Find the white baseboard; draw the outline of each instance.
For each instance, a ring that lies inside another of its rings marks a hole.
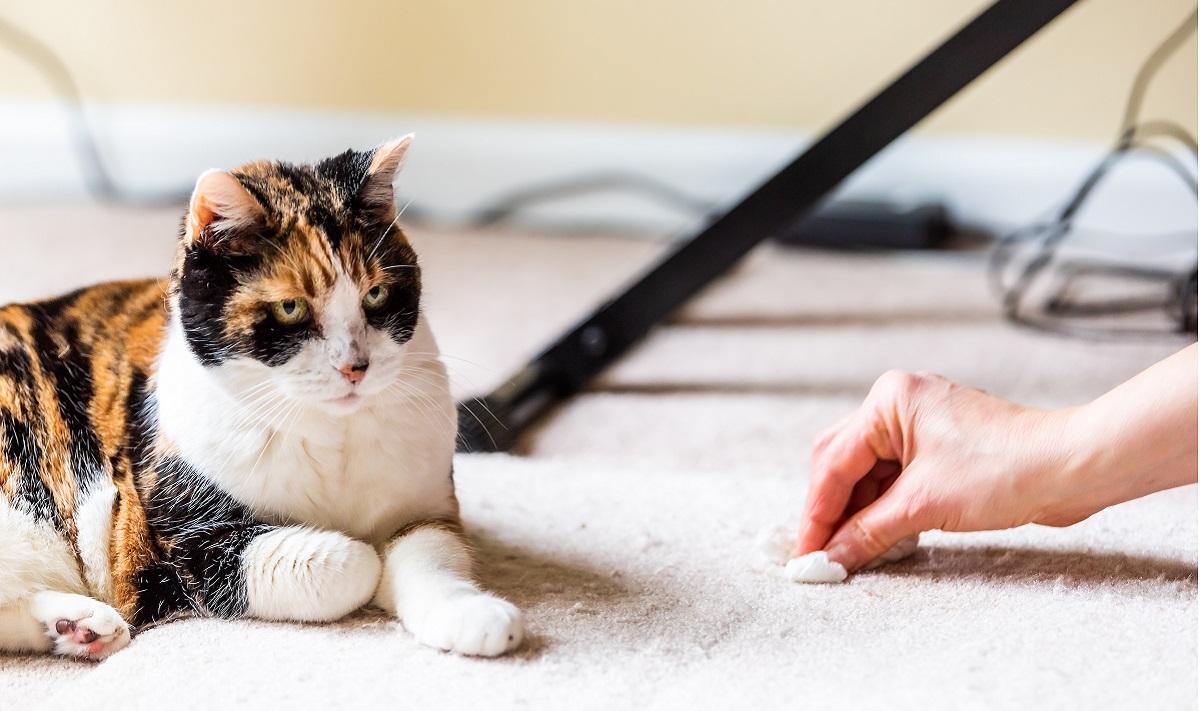
[[[135,190],[186,189],[202,170],[265,157],[297,161],[320,158],[351,147],[364,148],[396,135],[414,131],[418,135],[398,187],[400,194],[440,216],[456,220],[514,188],[599,171],[630,171],[648,176],[718,204],[730,204],[795,155],[812,136],[807,132],[618,126],[596,124],[466,120],[433,117],[235,107],[118,105],[89,109],[89,118],[111,170],[123,185]],[[994,229],[1027,223],[1061,201],[1105,150],[1105,146],[1004,137],[938,137],[915,135],[898,142],[854,175],[838,193],[843,197],[943,201],[960,222]],[[86,199],[64,112],[52,102],[0,101],[0,202]],[[1196,229],[1196,200],[1174,176],[1157,164],[1135,160],[1117,170],[1089,207],[1084,221],[1117,232],[1187,231]],[[696,221],[639,196],[605,195],[570,201],[530,213],[530,220],[543,224],[585,224],[661,233],[687,231]]]

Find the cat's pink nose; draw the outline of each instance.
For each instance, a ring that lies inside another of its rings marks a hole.
[[[362,360],[353,363],[344,365],[338,368],[347,381],[353,384],[359,383],[365,376],[370,363],[366,360]]]

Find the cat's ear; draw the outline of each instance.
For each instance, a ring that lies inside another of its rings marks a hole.
[[[393,184],[401,166],[405,155],[412,141],[413,133],[402,137],[388,141],[375,149],[362,185],[358,193],[359,204],[369,210],[389,215],[394,205]]]
[[[191,198],[183,236],[185,248],[199,248],[235,252],[249,250],[265,216],[262,207],[231,173],[215,169],[204,172],[198,179]]]

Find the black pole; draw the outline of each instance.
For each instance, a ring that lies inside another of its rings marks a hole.
[[[665,257],[631,285],[574,327],[495,391],[481,399],[460,403],[460,446],[463,451],[501,451],[510,448],[522,430],[558,402],[574,394],[676,309],[729,269],[755,246],[805,215],[848,176],[1075,3],[1075,0],[998,0],[723,215]]]

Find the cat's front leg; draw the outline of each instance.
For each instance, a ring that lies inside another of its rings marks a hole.
[[[248,617],[282,621],[335,621],[369,602],[377,588],[382,565],[375,547],[341,533],[302,526],[275,525],[259,521],[254,514],[181,459],[168,458],[158,464],[153,486],[145,494],[149,523],[162,537],[167,558],[159,575],[175,576],[183,595],[212,615],[228,618]],[[145,600],[140,607],[155,611],[144,623],[173,612],[169,603]]]
[[[521,612],[510,603],[480,590],[471,576],[472,561],[470,547],[457,521],[435,520],[406,527],[384,548],[384,572],[374,603],[396,614],[406,628],[423,644],[464,655],[492,657],[516,649],[523,639],[524,627]]]
[[[380,578],[381,562],[374,547],[337,532],[300,527],[278,527],[256,536],[240,557],[245,597],[245,616],[266,620],[323,622],[340,619],[366,604],[376,592]]]

